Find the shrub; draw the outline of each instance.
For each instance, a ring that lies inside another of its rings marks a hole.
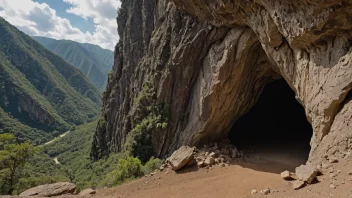
[[[141,170],[142,166],[141,162],[138,158],[128,157],[125,159],[123,159],[119,160],[117,167],[118,170],[121,174],[121,180],[124,180],[128,178],[135,178],[141,176],[142,176],[142,174]]]
[[[150,174],[151,173],[157,169],[159,169],[163,163],[163,161],[162,160],[157,158],[151,157],[149,161],[143,166],[143,171],[144,175]]]
[[[137,178],[143,175],[142,172],[142,166],[141,162],[138,158],[128,157],[125,159],[120,159],[117,165],[117,170],[113,170],[113,171],[107,174],[103,182],[104,185],[109,186],[117,185],[131,179]]]
[[[125,145],[125,149],[128,154],[138,158],[143,161],[141,162],[146,162],[150,157],[153,153],[153,150],[151,136],[151,131],[154,125],[154,123],[153,119],[147,118],[146,118],[139,124],[128,134]]]
[[[135,100],[137,106],[137,110],[138,114],[136,120],[135,120],[137,124],[134,127],[128,134],[126,141],[124,145],[124,149],[128,154],[139,158],[143,163],[147,162],[154,153],[152,142],[152,136],[153,132],[164,130],[168,127],[169,113],[169,105],[165,103],[161,104],[156,104],[156,94],[155,89],[151,81],[146,81],[143,85],[143,87],[137,98]]]

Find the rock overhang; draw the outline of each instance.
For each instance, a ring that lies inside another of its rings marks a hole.
[[[255,104],[261,90],[270,79],[283,77],[295,92],[297,98],[304,108],[308,119],[312,125],[314,133],[311,143],[312,148],[310,161],[319,161],[325,155],[335,155],[342,146],[345,150],[351,148],[351,136],[348,116],[352,114],[350,98],[346,97],[352,87],[351,44],[350,35],[351,2],[304,0],[292,2],[272,1],[226,1],[222,0],[207,2],[196,0],[191,1],[173,0],[174,4],[170,2],[149,0],[138,7],[134,2],[123,2],[123,7],[134,12],[127,12],[121,23],[119,30],[122,40],[120,44],[123,56],[118,59],[114,68],[114,76],[110,79],[105,98],[103,116],[107,121],[102,129],[97,128],[95,150],[102,148],[107,152],[117,152],[122,150],[128,134],[139,122],[139,117],[144,116],[134,110],[139,106],[135,102],[146,81],[150,82],[157,92],[153,104],[165,103],[169,108],[168,126],[164,129],[157,129],[150,132],[156,155],[163,156],[170,154],[181,145],[195,145],[216,140],[226,136],[234,120],[244,114]],[[131,43],[130,36],[141,38],[139,42]],[[138,27],[142,28],[143,35],[133,31]]]

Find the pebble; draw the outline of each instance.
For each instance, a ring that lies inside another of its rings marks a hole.
[[[305,184],[303,181],[297,180],[292,183],[294,189],[297,190],[303,187]]]
[[[289,171],[285,171],[280,174],[283,179],[286,180],[292,179],[291,173]]]
[[[331,174],[330,175],[331,178],[334,178],[338,175],[333,173]]]
[[[215,152],[211,152],[209,155],[210,157],[215,158],[216,154]]]
[[[254,188],[251,192],[252,196],[254,194],[257,194],[257,190],[255,189]]]
[[[327,164],[323,163],[322,166],[322,168],[327,169],[333,166],[331,164]]]
[[[330,184],[330,186],[329,187],[333,189],[336,189],[336,186],[334,184]]]
[[[271,192],[269,188],[267,188],[262,190],[261,189],[261,194],[266,195],[267,195]]]
[[[338,163],[339,159],[338,161],[338,158],[334,157],[330,157],[329,160],[330,163]]]

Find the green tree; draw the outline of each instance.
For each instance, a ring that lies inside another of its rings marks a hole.
[[[37,149],[29,142],[21,143],[22,144],[17,143],[14,135],[10,134],[0,134],[0,192],[3,194],[8,194],[12,195],[15,189],[15,187],[20,180],[23,174],[23,170],[25,166],[32,157],[37,153]]]

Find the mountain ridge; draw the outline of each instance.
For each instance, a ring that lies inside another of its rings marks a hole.
[[[74,41],[68,40],[58,40],[50,38],[37,36],[32,36],[33,40],[34,39],[51,51],[55,53],[82,71],[100,91],[104,91],[107,82],[108,74],[112,68],[113,62],[113,52],[109,50],[99,47],[99,46],[86,43],[79,43]]]
[[[19,140],[32,140],[36,145],[44,142],[76,125],[82,124],[92,120],[97,116],[101,102],[101,95],[99,91],[88,79],[81,71],[41,45],[0,17],[0,32],[2,36],[0,42],[0,133],[10,132],[15,133]]]

